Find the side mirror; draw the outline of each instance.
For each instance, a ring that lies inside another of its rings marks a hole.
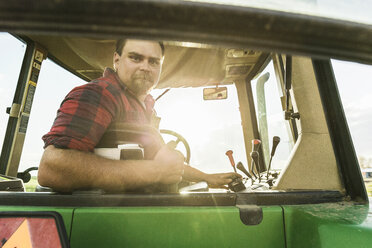
[[[204,88],[203,91],[203,99],[206,100],[218,100],[227,99],[227,87],[217,87],[213,88]]]

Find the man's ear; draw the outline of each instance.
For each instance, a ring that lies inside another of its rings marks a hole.
[[[119,61],[121,56],[116,52],[115,52],[113,56],[113,66],[115,71],[117,70]]]

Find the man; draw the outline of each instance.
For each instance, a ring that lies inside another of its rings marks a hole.
[[[50,132],[42,137],[45,143],[45,150],[40,163],[38,178],[40,185],[49,187],[62,192],[70,192],[77,189],[86,189],[99,188],[108,191],[127,191],[136,190],[156,184],[171,184],[178,183],[183,179],[194,182],[205,181],[212,187],[220,187],[231,182],[233,178],[240,175],[234,173],[206,174],[184,163],[184,159],[181,154],[165,145],[160,146],[153,158],[146,160],[110,160],[94,154],[93,150],[100,140],[109,126],[113,123],[118,122],[140,125],[146,125],[150,123],[154,102],[149,93],[158,83],[162,66],[164,49],[162,43],[150,41],[136,40],[119,40],[113,57],[114,71],[110,69],[105,70],[103,77],[82,86],[74,88],[66,97],[62,103]]]

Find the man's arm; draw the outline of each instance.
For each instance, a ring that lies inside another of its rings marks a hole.
[[[181,181],[184,168],[183,161],[183,157],[177,152],[175,152],[165,146],[160,149],[153,160],[112,160],[101,157],[91,153],[70,149],[59,149],[50,144],[45,150],[40,163],[38,178],[40,185],[50,187],[57,191],[66,192],[70,192],[77,189],[103,189],[107,191],[123,191],[141,188],[156,183],[171,184]]]
[[[216,188],[225,188],[224,184],[225,185],[229,184],[235,178],[240,177],[242,176],[237,173],[232,172],[228,173],[224,173],[208,174],[201,171],[188,165],[185,165],[184,170],[184,174],[183,179],[193,182],[205,181],[208,183],[209,187]]]

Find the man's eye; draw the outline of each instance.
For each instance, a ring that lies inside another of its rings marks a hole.
[[[129,56],[130,59],[136,62],[140,62],[141,61],[141,57],[140,56],[136,56],[132,55],[134,56]]]
[[[158,60],[154,60],[150,59],[149,62],[149,64],[153,66],[157,66],[160,65],[160,61]]]

